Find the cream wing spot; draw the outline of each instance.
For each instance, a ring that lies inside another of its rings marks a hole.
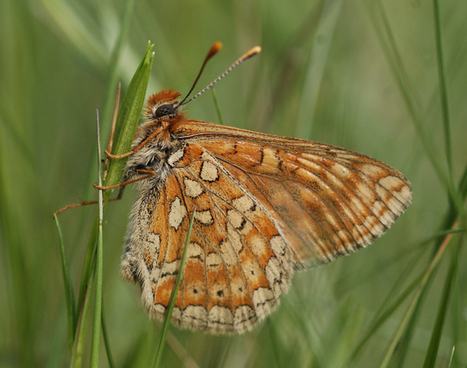
[[[257,289],[253,292],[253,302],[256,308],[256,314],[260,317],[266,316],[272,309],[277,302],[276,298],[273,293],[271,289],[261,287]]]
[[[402,212],[403,208],[402,204],[390,194],[387,189],[377,184],[376,189],[377,193],[384,203],[389,209],[388,214],[392,217],[391,224],[395,221],[397,215]],[[391,203],[390,204],[391,201],[395,201]],[[398,203],[393,203],[396,202]]]
[[[208,315],[207,310],[202,306],[188,305],[183,312],[183,320],[182,325],[187,327],[191,327],[205,329],[208,323]]]
[[[288,288],[289,275],[285,271],[281,266],[279,260],[276,258],[271,258],[268,263],[265,270],[267,279],[269,283],[273,290],[275,297],[278,298],[283,294],[287,292]]]
[[[409,185],[404,184],[400,189],[396,190],[394,190],[394,196],[398,199],[407,206],[411,203],[412,199],[412,192]]]
[[[143,244],[144,248],[143,249],[143,259],[149,273],[153,268],[155,260],[157,259],[160,247],[160,238],[161,240],[160,234],[157,234],[150,232],[147,237],[146,240]]]
[[[150,247],[151,251],[155,251],[159,249],[160,248],[160,244],[161,238],[160,234],[152,233],[154,232],[149,232],[147,238],[147,242],[151,244],[149,247]]]
[[[274,236],[270,241],[270,244],[272,249],[276,256],[282,258],[286,256],[287,252],[287,245],[284,240],[280,235],[276,235],[278,236]]]
[[[243,301],[244,302],[250,299],[249,288],[247,284],[247,281],[242,277],[244,276],[240,274],[233,277],[231,278],[231,282],[230,287],[231,285],[232,294],[234,295],[234,299],[236,298]]]
[[[254,309],[247,305],[243,305],[236,308],[234,316],[234,328],[238,331],[242,331],[253,327],[257,319],[256,313]]]
[[[199,244],[192,242],[188,244],[190,245],[189,246],[187,252],[187,257],[190,258],[200,258],[198,259],[204,260],[204,258],[205,254],[203,249]]]
[[[232,200],[232,203],[237,210],[243,213],[250,211],[254,211],[256,207],[255,203],[253,201],[249,196],[245,195],[241,196]]]
[[[374,194],[372,190],[368,186],[365,182],[361,182],[361,183],[356,184],[356,190],[355,190],[358,195],[359,198],[365,203],[371,203],[374,199]]]
[[[209,182],[213,182],[217,180],[218,180],[219,176],[218,170],[216,166],[212,163],[208,161],[204,161],[201,168],[199,175],[202,180]]]
[[[208,210],[200,211],[196,211],[195,216],[195,220],[196,220],[202,224],[208,226],[213,224],[214,222],[214,220],[211,214],[211,212],[208,208]]]
[[[177,230],[178,230],[184,219],[187,214],[187,213],[186,209],[184,205],[183,206],[179,197],[176,197],[172,203],[171,206],[169,214],[169,225]]]
[[[395,198],[390,198],[388,202],[388,206],[395,215],[397,216],[402,213],[405,209],[404,205],[397,199]]]
[[[173,309],[172,314],[172,318],[175,320],[180,320],[182,317],[182,311],[179,307],[175,306]]]
[[[230,266],[235,264],[239,262],[238,261],[237,255],[230,241],[225,241],[221,243],[220,248],[222,256],[222,258],[226,264],[226,265]]]
[[[168,263],[164,263],[163,267],[162,268],[160,279],[163,280],[164,278],[174,276],[178,274],[180,264],[180,260],[175,260],[175,261]]]
[[[401,185],[405,185],[405,184],[402,180],[397,177],[389,175],[389,176],[384,177],[379,180],[379,184],[391,191],[393,191],[393,190]]]
[[[181,149],[177,151],[170,156],[169,157],[167,161],[170,166],[172,166],[183,158],[184,154],[184,149]]]
[[[189,179],[185,177],[184,180],[185,187],[185,191],[186,195],[192,198],[198,198],[204,191],[200,184],[196,181]]]
[[[230,241],[235,252],[238,254],[240,253],[243,247],[243,246],[239,233],[233,227],[229,222],[227,225],[227,231],[228,237]]]
[[[394,220],[394,216],[390,210],[388,208],[382,201],[378,200],[376,200],[373,204],[371,208],[372,211],[376,216],[387,228],[392,224]]]
[[[371,233],[377,237],[382,235],[386,229],[384,225],[374,216],[367,216],[364,221],[363,223],[366,228],[371,230]]]
[[[161,269],[157,267],[154,267],[150,274],[150,278],[152,283],[153,283],[153,286],[157,285],[157,281],[159,278],[161,274]]]
[[[154,305],[154,311],[155,313],[160,315],[161,317],[164,316],[166,309],[166,308],[163,304],[157,303],[155,304]]]
[[[241,213],[234,209],[232,209],[227,211],[227,218],[228,220],[235,229],[242,229],[246,222],[245,218],[243,217]]]
[[[209,327],[222,331],[228,331],[232,330],[232,327],[234,323],[234,316],[231,310],[226,307],[218,306],[219,305],[214,305],[209,312],[208,319]]]
[[[222,262],[222,258],[216,253],[212,252],[210,253],[209,253],[206,259],[206,267],[208,268],[212,267],[216,267],[220,265]]]
[[[364,247],[371,243],[374,237],[373,236],[368,230],[365,226],[359,225],[354,225],[353,233],[356,240],[358,244]]]

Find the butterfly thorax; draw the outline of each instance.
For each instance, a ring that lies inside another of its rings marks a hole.
[[[145,110],[146,123],[138,127],[132,145],[132,150],[144,143],[142,147],[135,152],[128,160],[125,172],[125,180],[132,180],[147,175],[147,171],[151,171],[156,174],[149,179],[141,181],[139,186],[158,186],[164,183],[166,179],[173,167],[174,161],[174,157],[178,156],[180,152],[183,152],[184,143],[178,140],[171,132],[171,127],[175,124],[185,119],[184,115],[180,110],[177,98],[180,94],[172,90],[164,90],[156,94],[151,95],[148,100]]]

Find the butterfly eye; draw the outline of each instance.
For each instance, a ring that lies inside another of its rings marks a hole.
[[[158,107],[155,112],[155,117],[158,118],[165,116],[172,115],[175,113],[175,109],[173,105],[171,104],[165,104]]]

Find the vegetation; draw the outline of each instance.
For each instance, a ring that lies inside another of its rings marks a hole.
[[[126,225],[134,193],[129,187],[123,200],[106,205],[102,265],[93,272],[93,247],[88,247],[95,223],[97,205],[72,209],[59,216],[64,241],[61,246],[52,214],[64,205],[98,198],[92,184],[97,181],[95,115],[100,110],[102,146],[107,145],[117,84],[120,80],[124,96],[151,40],[155,54],[147,93],[170,87],[184,94],[188,91],[212,42],[223,41],[224,49],[210,61],[197,88],[207,85],[247,49],[260,44],[263,53],[243,64],[216,85],[217,102],[225,124],[279,135],[299,137],[337,145],[372,156],[401,170],[413,184],[414,203],[387,233],[366,250],[327,265],[296,274],[289,294],[282,298],[282,305],[263,325],[241,336],[215,336],[169,327],[161,367],[465,367],[467,363],[466,293],[461,291],[467,282],[465,247],[467,176],[466,82],[467,78],[466,3],[450,1],[384,2],[379,0],[266,2],[172,1],[116,1],[6,0],[0,2],[0,251],[0,367],[42,367],[85,366],[148,367],[154,361],[163,324],[149,320],[140,303],[139,289],[120,278],[119,263]],[[187,114],[195,119],[218,122],[218,113],[211,92],[186,105]],[[95,314],[95,282],[102,277],[102,333],[107,339],[92,337]],[[91,288],[83,288],[85,277],[91,277]],[[81,312],[83,295],[87,295],[85,314]]]

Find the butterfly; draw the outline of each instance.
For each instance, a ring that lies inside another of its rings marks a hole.
[[[125,183],[137,182],[138,190],[127,231],[125,247],[121,265],[122,276],[141,285],[143,304],[152,316],[164,318],[180,266],[180,262],[190,222],[190,217],[194,212],[194,222],[188,245],[186,263],[171,322],[181,327],[216,333],[241,333],[254,327],[267,317],[279,304],[281,295],[288,292],[294,271],[326,263],[365,247],[387,230],[412,201],[411,185],[404,175],[390,166],[361,154],[327,144],[254,132],[190,119],[181,109],[180,93],[168,89],[150,96],[144,111],[147,122],[138,128],[127,161],[124,178]]]

